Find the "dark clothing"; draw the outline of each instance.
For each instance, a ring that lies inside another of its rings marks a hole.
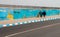
[[[40,17],[42,17],[42,12],[39,12]]]
[[[44,16],[45,17],[46,16],[46,12],[45,11],[41,12],[41,10],[39,13],[40,17]]]
[[[44,12],[46,11],[42,12],[42,14],[45,18],[46,15],[46,12]]]

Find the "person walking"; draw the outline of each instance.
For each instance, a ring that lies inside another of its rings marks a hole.
[[[42,12],[40,10],[39,14],[41,18],[42,16]]]
[[[47,16],[46,15],[46,12],[44,10],[42,13],[43,17]]]

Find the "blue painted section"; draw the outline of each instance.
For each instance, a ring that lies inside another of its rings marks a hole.
[[[36,9],[21,9],[17,10],[17,9],[12,10],[7,8],[6,9],[0,8],[0,21],[3,20],[8,20],[7,15],[8,17],[8,12],[10,12],[13,17],[13,19],[19,19],[26,18],[37,17],[37,16],[40,11],[44,12],[42,11],[46,11],[46,16],[59,15],[60,14],[60,10],[56,9],[47,9],[49,10],[43,9],[42,10]]]
[[[7,19],[6,16],[8,15],[7,10],[5,10],[1,8],[0,9],[0,20],[6,20]]]
[[[46,10],[47,16],[58,15],[59,13],[59,11],[55,9],[51,10]]]
[[[15,12],[18,12],[14,14],[14,18],[17,19],[26,17],[27,18],[32,17],[36,17],[38,13],[40,10],[34,10],[26,9],[22,9],[18,11]],[[21,13],[18,13],[19,12]]]

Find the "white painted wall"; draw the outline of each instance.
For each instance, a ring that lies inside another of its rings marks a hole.
[[[0,4],[4,4],[15,5],[22,5],[29,6],[27,5],[32,6],[41,6],[54,7],[60,7],[60,0],[0,0]]]

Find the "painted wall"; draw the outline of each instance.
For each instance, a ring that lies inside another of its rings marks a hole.
[[[0,4],[4,4],[13,5],[19,5],[32,6],[40,6],[53,7],[60,7],[60,0],[0,0]]]
[[[46,12],[46,16],[47,16],[59,15],[60,14],[60,10],[56,9],[47,9],[49,10],[45,9],[40,9],[42,10],[34,9],[12,9],[14,10],[10,9],[6,8],[7,9],[1,8],[0,9],[0,20],[12,20],[17,19],[28,18],[37,17],[40,11],[41,12],[45,11]]]

